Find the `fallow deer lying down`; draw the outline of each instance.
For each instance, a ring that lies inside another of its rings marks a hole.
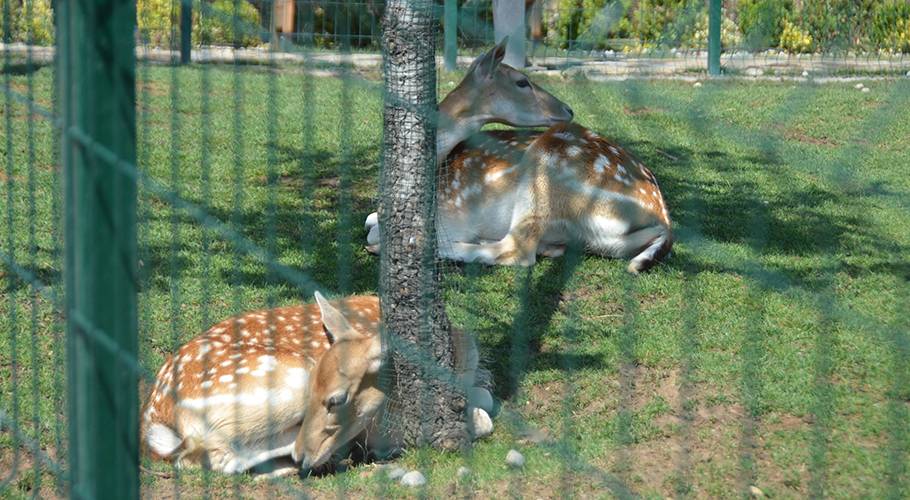
[[[578,124],[559,124],[542,133],[491,132],[474,148],[466,147],[455,152],[447,168],[440,177],[437,197],[439,245],[441,255],[454,260],[510,265],[533,265],[537,254],[556,256],[561,254],[567,244],[577,241],[593,253],[616,258],[631,258],[627,269],[634,274],[648,269],[669,252],[673,241],[668,210],[655,177],[643,164],[619,146]]]
[[[162,365],[142,414],[141,431],[142,443],[154,457],[175,462],[179,466],[196,463],[224,473],[240,473],[272,459],[290,457],[310,468],[326,463],[336,451],[365,432],[378,427],[380,419],[396,417],[378,378],[384,362],[379,330],[380,310],[377,296],[355,296],[329,302],[316,291],[317,303],[250,312],[221,322],[183,346]],[[468,412],[475,438],[492,433],[492,398],[487,390],[474,386],[478,360],[476,346],[470,337],[457,331],[455,341],[458,373],[468,395]],[[397,447],[387,436],[371,435],[367,446]],[[272,473],[285,474],[298,470],[284,458],[287,465]]]
[[[500,88],[504,81],[515,81],[514,69],[498,63],[488,78],[478,78],[470,72],[461,85],[441,101],[437,152],[446,163],[440,166],[436,193],[438,248],[441,256],[458,261],[527,266],[535,263],[537,254],[559,256],[570,242],[578,242],[594,253],[610,257],[631,259],[627,270],[637,273],[647,269],[669,253],[673,242],[668,211],[654,175],[638,160],[618,145],[581,126],[558,120],[546,131],[496,131],[476,133],[480,127],[469,127],[473,107],[503,111],[523,108],[544,126],[548,115],[540,111],[536,96],[524,100],[521,94],[487,91],[487,87]],[[375,252],[379,250],[380,234],[377,213],[372,213],[366,220],[368,249]],[[517,123],[488,112],[483,120]],[[487,97],[501,100],[497,107],[484,103]],[[534,119],[527,117],[522,123],[532,123]],[[466,108],[465,100],[476,103]],[[477,135],[464,135],[467,130]]]

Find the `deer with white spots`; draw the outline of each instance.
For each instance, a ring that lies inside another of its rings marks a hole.
[[[638,273],[649,268],[670,252],[673,240],[668,209],[654,175],[638,160],[618,145],[577,124],[558,124],[543,132],[497,131],[482,135],[473,147],[462,147],[453,152],[448,167],[440,177],[437,194],[439,247],[441,255],[455,260],[507,265],[534,265],[537,255],[559,256],[573,240],[593,253],[616,258],[629,258],[628,271]]]
[[[476,79],[470,72],[463,83],[440,103],[439,137],[438,158],[445,162],[437,177],[437,236],[440,256],[454,260],[490,264],[530,266],[536,262],[536,255],[560,256],[569,243],[577,242],[593,253],[610,257],[632,259],[627,268],[632,274],[647,270],[671,251],[673,240],[668,210],[654,175],[638,160],[620,146],[577,124],[563,123],[569,120],[552,120],[546,131],[494,131],[478,133],[479,129],[459,125],[472,122],[470,111],[452,114],[451,109],[462,109],[465,86],[480,95],[486,95],[482,85],[494,85],[493,80]],[[375,212],[366,220],[368,251],[379,251],[380,231]],[[522,106],[522,101],[497,93],[495,97],[508,101],[497,109],[508,109]],[[489,120],[489,115],[483,115],[486,120],[515,124],[517,120],[499,119]],[[538,110],[535,103],[529,109]]]
[[[270,475],[290,474],[299,469],[289,461],[290,457],[308,467],[321,466],[347,443],[379,425],[382,418],[393,416],[394,405],[389,405],[379,375],[385,364],[379,330],[380,315],[379,300],[374,296],[355,296],[329,302],[317,292],[315,304],[255,311],[217,323],[206,332],[183,345],[161,368],[141,415],[142,444],[156,458],[174,462],[179,466],[196,463],[227,474],[244,472],[273,459],[280,465]],[[478,359],[476,347],[471,338],[456,331],[456,356],[460,380],[468,392],[469,413],[475,438],[492,433],[491,409],[493,400],[487,390],[474,386]],[[398,443],[376,440],[375,432],[369,445],[395,448]]]

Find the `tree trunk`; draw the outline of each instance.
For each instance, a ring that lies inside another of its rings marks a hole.
[[[525,9],[527,14],[529,39],[535,43],[535,44],[541,42],[543,38],[543,15],[543,6],[544,0],[525,0]]]
[[[493,0],[494,35],[496,44],[506,36],[510,36],[504,60],[507,65],[520,69],[525,67],[525,0]]]
[[[428,444],[445,449],[455,449],[465,444],[468,438],[465,423],[466,399],[450,383],[439,379],[438,368],[454,368],[454,353],[450,326],[441,297],[440,268],[437,264],[435,224],[436,146],[436,115],[437,109],[435,55],[437,24],[433,0],[392,0],[387,3],[384,16],[383,46],[385,90],[383,164],[380,183],[381,195],[379,214],[382,230],[380,294],[386,344],[390,351],[394,376],[393,399],[402,418],[390,424],[406,445]],[[420,360],[406,354],[417,350],[423,353]]]

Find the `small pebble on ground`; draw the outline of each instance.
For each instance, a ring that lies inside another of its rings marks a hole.
[[[506,462],[508,466],[515,468],[523,467],[525,460],[522,454],[516,450],[512,449],[507,453]]]
[[[417,487],[422,486],[426,484],[426,480],[423,474],[418,471],[414,470],[404,474],[401,478],[400,483],[405,486],[412,487]]]
[[[870,92],[871,89],[867,87],[863,87],[865,88],[862,88],[862,92]]]
[[[460,466],[457,471],[457,475],[459,478],[463,478],[469,475],[471,472],[470,468],[464,466]]]
[[[857,83],[854,87],[856,89],[861,89],[865,86],[861,83]]]
[[[692,85],[697,88],[702,86],[702,83],[700,82],[696,82]]]
[[[387,469],[386,473],[388,478],[391,480],[397,480],[401,478],[405,475],[406,471],[401,467],[395,466]]]
[[[807,77],[809,76],[809,72],[804,70],[802,73],[802,77]]]
[[[750,495],[754,498],[762,498],[765,496],[763,491],[757,487],[753,485],[749,487]]]

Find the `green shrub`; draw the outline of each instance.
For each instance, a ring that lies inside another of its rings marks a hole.
[[[810,34],[817,49],[824,52],[861,47],[871,20],[871,15],[882,0],[813,0],[805,2],[799,13],[799,24]]]
[[[31,5],[31,18],[29,19],[25,5],[23,5],[19,31],[22,35],[24,41],[34,44],[41,45],[53,45],[54,39],[53,12],[51,6],[51,0],[26,0]],[[30,40],[27,39],[30,33]]]
[[[261,25],[260,14],[252,4],[244,0],[236,2],[239,8],[235,10],[235,0],[215,0],[204,2],[207,4],[197,16],[201,17],[194,16],[193,37],[201,44],[248,46],[260,44],[262,40],[261,35],[262,30]]]
[[[737,22],[743,37],[744,46],[751,49],[774,47],[778,45],[783,28],[783,20],[788,19],[793,8],[792,0],[741,0],[738,6],[737,15]]]
[[[28,43],[36,45],[52,45],[54,40],[53,15],[50,0],[3,0],[8,5],[11,22],[9,28],[9,33],[4,33],[10,41]]]
[[[579,42],[580,46],[587,48],[604,48],[609,38],[622,38],[633,39],[648,47],[664,44],[668,42],[672,45],[695,32],[699,13],[704,11],[703,1],[697,0],[640,0],[637,4],[627,0],[559,0],[557,6],[556,32],[547,33],[547,37],[550,42],[565,47],[571,42]]]
[[[157,46],[170,46],[177,35],[178,19],[177,3],[170,0],[137,0],[137,24],[141,42]]]
[[[196,44],[228,45],[249,46],[261,43],[260,33],[261,29],[260,15],[256,8],[246,0],[238,0],[238,9],[235,17],[235,0],[204,0],[193,12],[192,36]],[[179,3],[172,0],[137,0],[137,20],[141,41],[151,45],[168,47],[176,45],[179,26]]]
[[[556,25],[557,31],[554,35],[557,42],[561,46],[566,47],[569,42],[576,41],[583,38],[588,38],[591,43],[592,36],[584,36],[592,26],[592,21],[597,17],[597,13],[605,6],[607,0],[559,0],[557,5],[558,19]]]
[[[697,19],[694,29],[691,34],[682,39],[680,44],[682,47],[701,48],[707,47],[708,43],[708,13],[702,13]],[[724,17],[721,24],[721,44],[724,49],[730,49],[739,47],[742,43],[742,35],[737,24],[731,19]]]
[[[361,47],[379,44],[380,24],[385,5],[385,0],[365,0],[347,3],[336,0],[312,0],[298,5],[297,16],[299,21],[296,30],[303,35],[297,37],[299,42],[310,44],[320,47],[334,47],[342,42],[344,35],[349,35],[349,43],[353,46]],[[464,29],[466,24],[470,25],[473,17],[479,14],[484,17],[491,5],[470,5],[461,9],[462,16],[460,28]],[[467,32],[476,31],[476,26],[468,26]],[[486,19],[479,20],[481,24],[486,24]]]
[[[674,21],[682,14],[690,13],[691,9],[689,0],[641,0],[638,6],[630,14],[631,37],[640,39],[644,41],[660,41],[670,38],[677,38],[694,19],[687,19],[680,22],[677,26],[673,26]]]
[[[812,51],[813,47],[813,39],[809,32],[800,28],[796,25],[788,20],[784,20],[779,44],[780,48],[790,53],[807,53]]]
[[[870,39],[872,44],[877,48],[893,51],[906,53],[910,52],[910,4],[903,0],[894,0],[880,3],[872,15]]]

